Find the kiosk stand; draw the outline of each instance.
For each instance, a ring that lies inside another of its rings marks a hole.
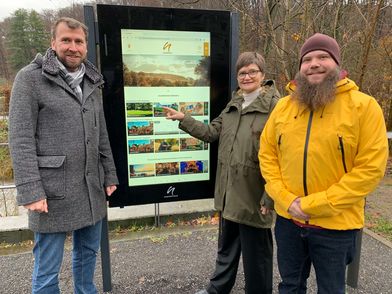
[[[103,103],[109,136],[120,184],[115,194],[108,199],[110,207],[120,207],[142,204],[154,204],[154,214],[155,226],[160,226],[160,203],[164,202],[211,198],[213,194],[216,169],[217,144],[203,144],[179,130],[177,125],[170,125],[162,114],[162,106],[177,107],[207,124],[219,114],[226,105],[237,85],[236,77],[233,70],[238,54],[238,15],[227,11],[222,11],[106,5],[97,5],[97,23],[93,6],[85,5],[84,10],[85,24],[89,27],[90,36],[88,42],[88,59],[99,67],[105,79],[105,86],[103,90]],[[108,221],[105,217],[102,228],[101,253],[103,284],[103,291],[112,291],[110,255],[108,232]],[[148,66],[157,64],[161,71],[149,71]],[[142,69],[136,69],[140,59]]]

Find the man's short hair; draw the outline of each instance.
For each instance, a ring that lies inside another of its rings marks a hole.
[[[246,66],[248,66],[251,64],[256,64],[259,68],[262,73],[265,71],[265,61],[262,55],[256,52],[244,52],[239,55],[239,56],[236,63],[236,71],[237,75],[239,71],[242,67]]]
[[[60,23],[64,23],[71,29],[75,29],[82,28],[85,34],[85,38],[87,42],[88,36],[88,29],[86,25],[82,23],[75,19],[67,17],[61,17],[56,21],[51,30],[51,33],[52,39],[55,39],[56,35],[56,31],[58,26]]]

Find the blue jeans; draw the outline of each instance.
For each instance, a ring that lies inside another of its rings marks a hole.
[[[61,233],[35,233],[35,242],[33,250],[34,258],[35,259],[32,280],[32,294],[53,294],[60,293],[58,277],[62,262],[66,232]],[[82,294],[98,293],[94,284],[94,275],[96,259],[100,244],[102,220],[93,225],[76,230],[72,232],[73,238],[73,244],[72,261],[74,284],[74,293],[78,294]]]
[[[314,266],[317,281],[318,293],[345,294],[345,279],[346,265],[351,262],[355,254],[355,250],[356,238],[358,230],[334,230],[300,227],[289,220],[282,217],[278,216],[276,221],[275,234],[277,245],[277,252],[278,266],[282,281],[279,285],[279,293],[283,294],[294,293],[299,294],[306,293],[307,288],[306,283],[309,276],[311,264]]]

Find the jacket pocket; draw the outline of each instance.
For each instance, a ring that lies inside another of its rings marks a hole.
[[[282,135],[284,134],[280,133],[277,138],[277,145],[278,157],[281,157],[282,151],[281,149],[282,145]]]
[[[95,109],[93,110],[94,120],[94,126],[96,129],[98,125],[97,114],[97,110]]]
[[[345,173],[347,173],[346,157],[345,152],[344,144],[343,140],[343,136],[339,135],[338,134],[339,145],[339,149],[341,153],[341,157],[342,163],[344,170]]]
[[[265,124],[266,119],[265,121],[264,115],[256,114],[255,114],[254,118],[252,121],[250,125],[252,142],[253,143],[252,150],[250,150],[250,160],[253,161],[258,167],[259,163],[258,154],[260,150],[260,137]]]
[[[66,190],[65,185],[65,160],[66,156],[38,156],[38,165],[42,184],[48,199],[64,199]]]

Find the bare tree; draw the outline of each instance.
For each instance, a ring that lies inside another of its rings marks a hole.
[[[364,49],[361,60],[361,68],[358,85],[361,89],[363,84],[367,66],[368,66],[368,58],[370,50],[372,44],[373,36],[375,32],[377,21],[379,18],[381,9],[384,4],[384,0],[379,0],[377,4],[376,1],[369,1],[368,5],[368,15],[373,15],[370,21],[367,25],[366,29],[364,33]]]

